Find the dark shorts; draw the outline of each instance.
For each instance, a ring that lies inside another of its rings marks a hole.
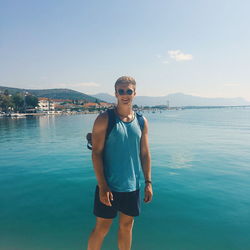
[[[98,217],[105,218],[109,219],[114,218],[117,216],[117,212],[119,211],[129,216],[139,216],[140,212],[140,190],[138,190],[130,192],[113,192],[112,190],[113,197],[113,201],[111,201],[112,206],[107,206],[100,201],[99,194],[99,188],[100,187],[96,186],[95,194],[94,207],[94,215]]]

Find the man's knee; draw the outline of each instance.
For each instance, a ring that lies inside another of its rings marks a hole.
[[[123,231],[127,231],[128,232],[132,230],[134,222],[134,219],[132,218],[129,219],[125,221],[120,221],[119,225],[119,229]]]
[[[112,220],[98,219],[97,218],[97,222],[94,229],[94,232],[100,235],[101,236],[106,236],[106,235],[109,231],[110,227],[112,224]]]

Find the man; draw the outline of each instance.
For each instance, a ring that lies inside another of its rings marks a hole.
[[[118,79],[115,84],[115,95],[117,99],[117,105],[114,110],[115,120],[115,124],[107,138],[106,137],[109,116],[107,112],[99,115],[95,121],[92,133],[92,160],[98,184],[96,188],[95,196],[94,213],[96,217],[96,225],[89,238],[88,245],[88,250],[100,250],[102,243],[109,230],[113,220],[119,211],[119,221],[118,246],[120,250],[127,250],[131,249],[132,235],[132,230],[134,221],[134,217],[139,215],[140,211],[140,185],[139,181],[140,175],[140,167],[142,167],[145,180],[144,197],[144,202],[148,203],[152,200],[153,190],[152,192],[151,174],[150,155],[148,141],[148,121],[143,116],[144,122],[143,129],[141,129],[137,116],[132,109],[132,102],[136,94],[136,81],[131,77],[123,76]]]

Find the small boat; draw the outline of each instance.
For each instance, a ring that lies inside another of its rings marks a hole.
[[[25,114],[15,113],[11,113],[10,112],[9,117],[14,118],[24,118],[27,116]]]

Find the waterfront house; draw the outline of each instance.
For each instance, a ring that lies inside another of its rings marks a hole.
[[[43,97],[38,98],[39,102],[38,103],[39,107],[39,111],[44,112],[50,111],[54,111],[55,109],[54,103],[51,99]]]

